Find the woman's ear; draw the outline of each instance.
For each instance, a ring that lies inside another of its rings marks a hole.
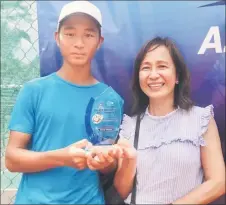
[[[179,84],[179,76],[177,74],[176,81],[176,82],[174,83]]]

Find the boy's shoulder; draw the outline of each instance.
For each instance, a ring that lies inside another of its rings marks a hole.
[[[46,86],[47,84],[51,83],[51,82],[53,79],[53,74],[50,74],[50,75],[42,77],[38,77],[31,80],[27,82],[22,86],[27,89],[33,89],[31,90],[38,89],[39,89]]]

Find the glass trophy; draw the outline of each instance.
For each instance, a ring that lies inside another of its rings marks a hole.
[[[113,145],[118,135],[120,126],[122,119],[122,106],[120,102],[120,98],[118,94],[110,87],[108,87],[105,91],[95,98],[91,98],[86,111],[85,122],[88,139],[93,145]]]

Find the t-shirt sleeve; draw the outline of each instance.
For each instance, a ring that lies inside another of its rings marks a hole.
[[[34,130],[35,115],[34,114],[34,98],[35,92],[32,86],[28,84],[25,84],[19,92],[19,93],[17,97],[15,105],[14,105],[9,124],[9,130],[13,131],[24,132],[22,133],[32,134]]]

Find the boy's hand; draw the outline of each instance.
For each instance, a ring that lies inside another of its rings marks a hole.
[[[79,141],[63,149],[64,157],[64,162],[66,166],[74,167],[75,168],[81,170],[87,168],[87,154],[85,150],[85,148],[90,147],[93,145],[87,140],[85,139],[80,141]]]

